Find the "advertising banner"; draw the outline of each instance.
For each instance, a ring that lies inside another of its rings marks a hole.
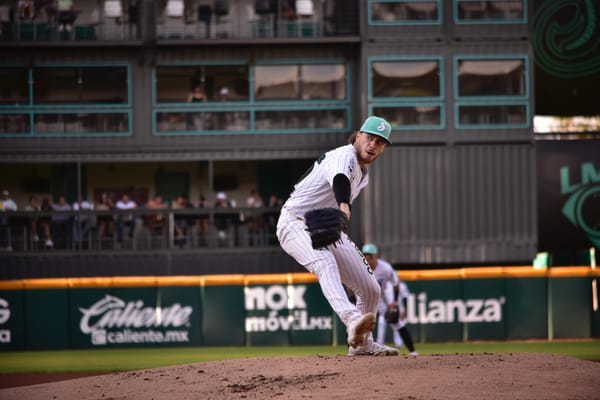
[[[321,293],[319,285],[312,283],[295,284],[249,285],[244,288],[246,318],[245,319],[245,328],[248,345],[331,344],[334,321],[331,309]]]
[[[201,344],[201,320],[198,288],[179,287],[175,288],[161,287],[135,287],[133,288],[119,288],[75,289],[71,290],[70,317],[73,348],[137,347],[142,346],[189,346]]]
[[[203,334],[204,344],[208,346],[244,346],[246,343],[246,339],[244,327],[245,319],[244,298],[243,287],[241,283],[237,285],[225,284],[213,286],[206,286],[202,287],[201,298],[203,317]]]
[[[346,343],[346,329],[333,312],[314,277],[303,275],[299,278],[288,274],[263,277],[223,276],[210,282],[207,278],[194,277],[171,279],[167,277],[141,278],[82,278],[37,280],[16,282],[0,282],[0,350],[25,350],[185,346],[342,345]],[[538,270],[528,267],[471,269],[401,272],[400,276],[413,276],[406,280],[410,293],[407,303],[407,326],[416,342],[458,342],[472,340],[512,340],[599,337],[600,315],[597,290],[598,271],[590,267],[571,267]],[[387,340],[391,343],[391,331],[387,328]]]
[[[23,350],[26,344],[25,341],[24,298],[24,291],[5,291],[0,293],[0,350]]]
[[[564,140],[558,141],[540,140],[536,142],[538,185],[538,228],[539,250],[554,253],[585,250],[593,246],[600,247],[600,201],[600,140]],[[584,260],[582,265],[590,265]]]

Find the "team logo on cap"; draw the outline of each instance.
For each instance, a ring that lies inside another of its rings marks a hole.
[[[381,132],[386,130],[386,123],[382,121],[377,127],[377,130]]]

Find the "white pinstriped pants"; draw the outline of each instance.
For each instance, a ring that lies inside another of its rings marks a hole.
[[[312,248],[311,240],[304,221],[286,211],[284,206],[281,212],[277,227],[277,236],[283,249],[306,269],[317,277],[323,293],[333,310],[348,328],[350,323],[368,312],[376,312],[380,294],[380,287],[360,250],[346,234],[342,233],[341,242],[324,250],[316,250]],[[353,291],[357,300],[355,305],[349,300],[343,284]]]

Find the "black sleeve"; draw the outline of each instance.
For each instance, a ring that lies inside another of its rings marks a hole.
[[[345,203],[350,204],[350,194],[351,190],[350,186],[350,182],[347,176],[343,174],[339,173],[334,177],[333,182],[333,189],[338,206],[341,203]]]

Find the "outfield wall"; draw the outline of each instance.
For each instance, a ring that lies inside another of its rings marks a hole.
[[[326,344],[341,344],[345,342],[345,329],[324,298],[314,277],[306,273],[268,275],[230,275],[151,277],[115,277],[13,280],[0,282],[0,350],[68,349],[116,347],[220,346]],[[600,270],[587,267],[566,267],[537,270],[530,267],[486,267],[445,270],[401,271],[398,275],[406,281],[411,291],[408,307],[409,328],[418,342],[482,340],[582,338],[600,337],[600,312],[598,308],[598,293],[593,289],[600,277]]]

